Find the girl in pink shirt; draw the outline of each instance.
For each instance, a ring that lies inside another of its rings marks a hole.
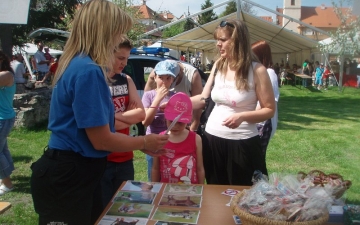
[[[164,147],[167,153],[163,156],[154,158],[151,177],[153,182],[174,183],[197,184],[204,184],[205,174],[203,166],[202,147],[201,137],[194,132],[186,129],[186,125],[192,122],[192,105],[189,97],[185,93],[179,92],[171,97],[165,109],[165,117],[168,128],[177,115],[181,115],[179,119],[169,132],[169,138],[168,142]],[[159,133],[164,135],[165,132]]]

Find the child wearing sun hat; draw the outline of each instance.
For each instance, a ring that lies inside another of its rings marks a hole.
[[[160,157],[155,157],[153,161],[152,172],[151,176],[153,182],[175,183],[196,184],[203,184],[205,179],[205,174],[203,166],[202,147],[201,137],[193,131],[186,129],[187,124],[191,123],[192,119],[192,104],[190,98],[184,93],[180,92],[173,95],[169,100],[164,110],[167,127],[176,119],[178,115],[181,115],[175,125],[170,129],[168,142],[164,147],[168,153]],[[160,133],[161,134],[166,133],[164,132]]]
[[[180,68],[177,62],[173,60],[165,60],[156,64],[154,69],[155,75],[154,80],[156,84],[156,89],[145,92],[142,98],[142,102],[145,110],[146,115],[145,120],[141,121],[146,128],[146,134],[158,134],[167,129],[166,125],[163,108],[162,106],[169,101],[170,97],[175,93],[169,90],[176,77],[179,74]],[[148,180],[151,181],[151,172],[153,157],[146,155],[146,158],[148,166]]]

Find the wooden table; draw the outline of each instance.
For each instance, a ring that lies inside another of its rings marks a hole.
[[[9,202],[0,202],[0,214],[1,214],[11,207],[11,203]]]
[[[230,207],[225,205],[230,202],[231,197],[226,195],[220,194],[227,189],[243,190],[251,187],[247,186],[221,185],[203,185],[202,201],[200,210],[200,214],[199,219],[197,224],[204,225],[234,225],[235,223],[233,217],[234,214]],[[157,207],[161,198],[164,189],[167,184],[163,184],[161,190],[157,195],[154,201],[155,208]],[[96,223],[97,225],[101,219],[106,213],[111,206],[111,201],[105,209]],[[155,225],[156,221],[149,220],[147,225]],[[341,224],[329,223],[327,224],[332,225],[339,225]],[[119,189],[120,191],[125,183],[124,182]],[[154,209],[150,217],[151,218],[155,210]]]
[[[294,73],[295,77],[295,83],[294,83],[296,87],[297,81],[299,79],[301,80],[300,87],[301,89],[301,86],[307,87],[303,85],[302,84],[305,79],[305,82],[307,82],[306,79],[312,79],[312,77],[308,75],[304,74],[302,74]]]

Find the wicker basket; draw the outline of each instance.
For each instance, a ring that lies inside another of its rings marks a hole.
[[[255,216],[249,213],[242,210],[238,207],[238,202],[239,202],[241,198],[245,193],[244,190],[233,197],[231,203],[231,209],[233,210],[234,214],[239,216],[242,222],[242,224],[247,225],[321,225],[326,224],[329,218],[329,214],[327,214],[321,217],[316,220],[301,222],[294,222],[282,221],[272,220],[262,217]]]

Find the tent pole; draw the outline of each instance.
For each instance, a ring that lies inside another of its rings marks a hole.
[[[342,82],[343,78],[344,62],[344,54],[340,54],[340,64],[339,79],[339,91],[341,91],[343,83],[342,85]]]
[[[241,0],[237,0],[237,19],[240,20],[241,14],[240,16],[241,8]]]
[[[331,69],[331,73],[332,73],[337,85],[339,86],[339,83],[335,75],[335,73],[334,73],[330,63],[328,59],[327,54],[324,53],[326,64],[324,65],[329,65],[329,66]]]

